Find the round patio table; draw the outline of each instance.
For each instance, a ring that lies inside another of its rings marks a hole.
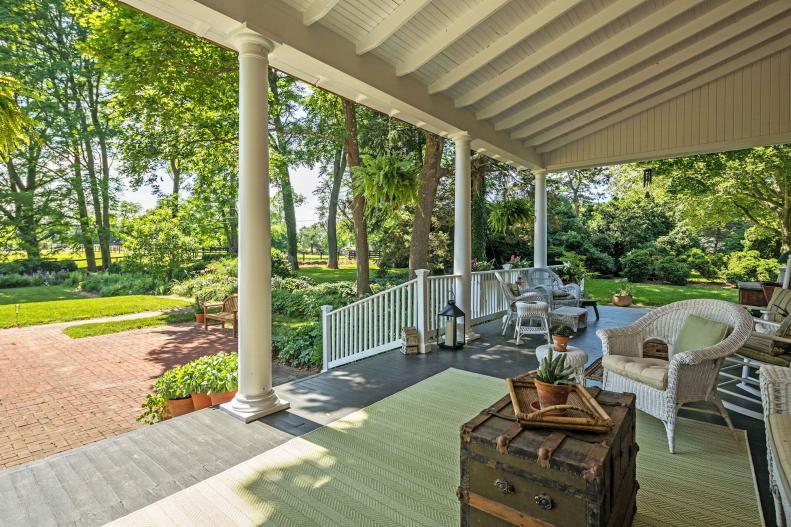
[[[565,362],[566,366],[575,369],[575,375],[579,384],[584,386],[585,380],[585,365],[588,359],[588,353],[581,349],[573,346],[567,346],[567,352],[554,352],[557,353],[563,353],[566,357]],[[536,347],[536,357],[540,363],[546,356],[549,350],[552,345],[547,344]]]

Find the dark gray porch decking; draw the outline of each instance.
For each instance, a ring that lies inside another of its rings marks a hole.
[[[536,337],[516,348],[498,333],[499,324],[494,322],[476,328],[482,335],[481,339],[459,352],[441,352],[419,356],[404,356],[397,352],[390,352],[322,374],[281,385],[278,390],[282,397],[291,402],[292,409],[246,425],[219,411],[210,408],[93,444],[0,472],[0,526],[47,525],[100,525],[160,499],[318,427],[366,406],[450,367],[458,368],[503,378],[536,366],[535,356],[527,352],[541,341]],[[733,413],[734,425],[747,430],[767,524],[773,525],[773,513],[766,475],[765,442],[762,423]],[[597,328],[622,326],[640,317],[643,310],[601,307],[601,321],[595,322],[591,314],[590,326],[575,338],[574,344],[588,350],[591,361],[600,355],[600,343],[595,334]],[[688,417],[701,418],[700,414],[689,412]]]

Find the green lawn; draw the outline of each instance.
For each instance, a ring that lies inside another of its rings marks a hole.
[[[75,296],[69,296],[69,291],[64,288],[59,288],[43,286],[39,288],[17,288],[0,290],[3,294],[0,309],[0,329],[17,326],[17,320],[14,304],[20,303],[18,326],[24,326],[78,320],[150,311],[173,309],[190,305],[189,301],[173,298],[139,295],[97,298],[85,298],[72,293]],[[62,299],[44,301],[54,297]]]
[[[738,301],[738,289],[730,287],[696,284],[691,283],[685,286],[647,283],[632,283],[634,303],[638,305],[653,306],[658,306],[681,300],[700,298],[719,299],[734,302]],[[612,293],[618,286],[616,280],[606,279],[585,279],[585,287],[587,296],[596,300],[601,304],[611,304]]]
[[[136,329],[156,327],[186,322],[196,320],[193,311],[187,312],[179,312],[164,314],[152,317],[147,317],[135,319],[114,321],[100,322],[81,324],[67,327],[62,331],[68,336],[75,339],[121,332]]]
[[[345,281],[356,281],[356,264],[351,264],[340,264],[338,269],[329,269],[324,265],[301,265],[297,275],[309,278],[318,283]],[[373,279],[378,268],[376,264],[372,264],[368,268]],[[404,273],[404,269],[390,269],[387,274],[395,274]]]
[[[0,289],[0,306],[10,304],[51,301],[56,300],[84,299],[85,295],[75,292],[72,288],[60,285],[55,285],[51,286],[42,286],[11,288],[4,288]]]

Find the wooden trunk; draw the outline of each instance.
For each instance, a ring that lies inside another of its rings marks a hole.
[[[461,505],[461,526],[510,526],[544,527],[605,526],[618,527],[631,525],[636,509],[636,459],[638,447],[635,442],[635,395],[621,394],[591,388],[590,392],[613,420],[614,426],[607,434],[555,429],[522,428],[515,420],[510,398],[506,396],[461,427],[461,482],[457,492]]]

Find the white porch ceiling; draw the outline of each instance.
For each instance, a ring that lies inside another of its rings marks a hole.
[[[270,62],[275,66],[302,79],[445,136],[465,130],[473,137],[473,147],[517,166],[555,170],[791,141],[791,0],[160,0],[125,0],[130,5],[227,46],[227,35],[243,23],[279,43]]]

